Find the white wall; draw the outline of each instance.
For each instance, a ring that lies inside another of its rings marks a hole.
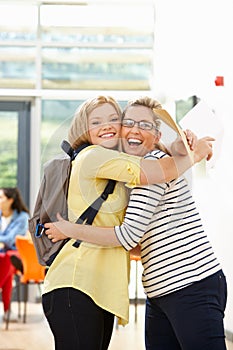
[[[156,81],[154,82],[155,96],[172,109],[176,99],[184,99],[192,95],[196,95],[206,101],[216,112],[224,127],[224,135],[220,155],[213,169],[209,170],[205,178],[194,178],[193,191],[199,206],[207,232],[226,275],[228,286],[228,299],[225,318],[225,328],[233,334],[233,225],[232,221],[233,217],[233,188],[232,184],[233,174],[233,158],[232,154],[233,144],[233,71],[232,67],[233,61],[233,55],[231,47],[233,27],[231,6],[232,0],[197,0],[192,2],[185,0],[156,0],[156,25],[155,30],[156,42],[155,59]],[[225,79],[225,87],[216,87],[214,83],[215,77],[223,75]]]

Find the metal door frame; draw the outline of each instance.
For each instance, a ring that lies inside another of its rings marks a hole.
[[[18,136],[17,147],[18,151],[17,162],[17,186],[20,190],[24,200],[28,207],[29,206],[30,200],[30,161],[31,157],[30,146],[30,134],[31,112],[31,101],[0,101],[0,111],[9,111],[18,112]]]

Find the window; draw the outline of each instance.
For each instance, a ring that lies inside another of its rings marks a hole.
[[[151,82],[153,78],[154,44],[154,5],[152,1],[138,1],[134,2],[128,1],[115,1],[112,5],[107,1],[92,1],[84,5],[73,2],[66,5],[48,1],[32,5],[27,5],[22,3],[14,5],[0,5],[0,52],[1,56],[0,71],[0,88],[22,88],[84,90],[151,90]]]
[[[13,111],[0,111],[0,122],[1,126],[0,131],[0,151],[1,159],[0,164],[1,172],[0,183],[0,187],[15,187],[17,182],[17,159],[18,135],[17,137],[18,129],[18,117],[17,112]],[[1,104],[0,107],[1,110]]]
[[[75,110],[82,101],[99,93],[108,94],[124,102],[132,97],[134,92],[137,97],[143,91],[150,93],[154,85],[154,24],[155,20],[154,9],[154,0],[93,0],[81,1],[71,0],[67,2],[62,0],[35,0],[31,1],[1,0],[0,6],[0,88],[3,93],[0,99],[13,100],[17,95],[17,100],[31,101],[31,122],[30,131],[34,137],[28,149],[32,154],[30,166],[30,194],[32,202],[39,183],[41,165],[59,152],[59,145],[62,139],[67,137],[68,127]],[[16,174],[19,169],[11,169],[12,173]]]

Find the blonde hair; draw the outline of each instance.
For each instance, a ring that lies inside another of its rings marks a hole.
[[[68,132],[68,138],[70,143],[73,148],[76,148],[85,143],[91,143],[91,142],[88,130],[88,117],[91,112],[96,108],[106,103],[112,105],[121,119],[122,112],[120,106],[114,98],[110,96],[101,96],[101,95],[94,98],[89,99],[82,103],[77,109]]]
[[[163,108],[159,101],[158,101],[147,96],[143,97],[141,97],[137,99],[129,101],[123,111],[122,116],[122,118],[123,120],[127,111],[130,107],[139,106],[143,106],[148,108],[151,109],[154,123],[155,123],[156,128],[156,132],[160,130],[161,122],[155,112],[154,109],[161,109]],[[155,148],[156,148],[170,155],[170,153],[168,150],[162,142],[159,142],[155,144]]]

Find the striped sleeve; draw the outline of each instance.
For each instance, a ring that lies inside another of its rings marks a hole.
[[[167,188],[168,184],[164,183],[165,184],[142,186],[136,187],[131,191],[129,203],[127,208],[125,217],[123,222],[121,226],[115,226],[115,233],[120,243],[126,250],[130,250],[136,246],[140,241],[144,234],[150,222],[155,210],[161,198],[164,194],[165,189]],[[144,158],[161,158],[161,151],[156,151],[158,155],[151,157],[148,156]]]

